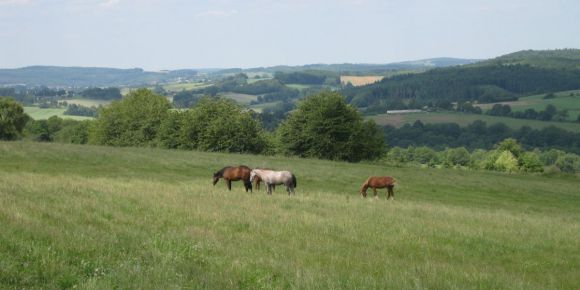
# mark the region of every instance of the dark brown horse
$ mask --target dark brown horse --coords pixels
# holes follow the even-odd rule
[[[221,177],[224,179],[229,190],[231,190],[231,182],[236,181],[243,180],[246,192],[252,192],[252,185],[250,181],[250,174],[251,170],[248,166],[241,165],[236,167],[227,166],[218,171],[214,173],[213,178],[213,183],[214,187]]]
[[[361,195],[366,198],[367,194],[367,190],[369,187],[373,189],[374,195],[377,198],[377,188],[387,188],[388,195],[386,199],[394,198],[394,190],[393,192],[395,182],[396,182],[394,178],[387,176],[371,176],[365,181],[361,187],[360,192]]]

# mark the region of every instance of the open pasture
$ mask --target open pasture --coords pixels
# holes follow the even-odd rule
[[[513,111],[524,111],[531,108],[537,111],[541,111],[545,109],[548,104],[552,104],[559,110],[568,110],[570,120],[576,120],[580,112],[580,90],[575,90],[571,91],[566,91],[554,93],[555,98],[551,99],[543,99],[546,94],[542,94],[525,97],[521,97],[518,101],[506,102],[502,102],[498,104],[509,104]],[[485,110],[489,110],[495,103],[484,104],[476,105]]]
[[[418,120],[424,123],[456,123],[463,127],[477,120],[485,121],[489,125],[502,122],[512,129],[518,129],[524,126],[528,126],[535,129],[541,129],[549,126],[553,126],[575,132],[580,132],[580,123],[545,121],[521,119],[517,119],[513,118],[496,116],[459,113],[453,112],[427,112],[423,113],[393,114],[380,114],[367,117],[373,120],[380,125],[390,125],[396,127],[400,127],[407,123],[412,124]]]
[[[580,285],[580,194],[577,189],[578,177],[506,174],[445,169],[417,169],[374,164],[357,164],[292,158],[134,148],[120,148],[20,142],[0,142],[0,288],[157,289],[203,288],[220,289],[296,288],[375,289],[573,289]],[[288,197],[281,188],[270,197],[261,192],[245,193],[241,183],[233,183],[233,191],[227,191],[223,181],[212,187],[212,173],[224,166],[241,164],[290,170],[298,176],[297,196]],[[396,177],[395,200],[386,202],[383,190],[380,199],[362,199],[356,192],[369,175],[390,175]]]
[[[257,100],[257,96],[255,95],[244,94],[238,93],[229,92],[227,93],[220,93],[221,96],[232,99],[241,104],[245,105],[249,105],[251,101],[253,101]]]
[[[179,92],[185,90],[190,90],[199,89],[213,85],[211,83],[195,82],[187,82],[185,83],[175,83],[167,84],[163,85],[163,87],[166,91],[171,92]]]
[[[85,120],[90,120],[95,119],[91,117],[79,116],[66,115],[62,114],[66,111],[66,108],[46,108],[32,107],[26,106],[28,107],[24,107],[24,112],[29,115],[32,119],[37,120],[44,120],[49,118],[53,116],[57,116],[64,119]]]
[[[65,101],[69,104],[73,104],[80,105],[88,107],[93,107],[105,106],[109,105],[112,101],[108,100],[104,100],[86,99],[64,99],[58,101],[61,102]]]

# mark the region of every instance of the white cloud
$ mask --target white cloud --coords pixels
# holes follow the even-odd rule
[[[196,17],[200,18],[204,17],[221,18],[226,18],[234,15],[240,12],[237,11],[239,10],[232,9],[230,10],[211,10],[205,11],[196,15]]]

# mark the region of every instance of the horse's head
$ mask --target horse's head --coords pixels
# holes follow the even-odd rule
[[[254,178],[255,178],[256,174],[255,170],[251,170],[250,175],[250,182],[253,182]]]
[[[367,195],[368,184],[366,183],[364,183],[361,187],[359,191],[360,194],[364,197],[368,196]]]
[[[215,185],[219,180],[220,176],[219,172],[215,172],[217,173],[214,173],[213,178],[213,184],[215,187]]]

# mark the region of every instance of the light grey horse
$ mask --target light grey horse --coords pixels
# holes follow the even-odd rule
[[[294,190],[297,184],[295,175],[288,171],[277,171],[261,169],[253,169],[250,173],[250,183],[254,180],[255,176],[259,176],[266,185],[267,190],[267,194],[271,195],[273,186],[276,185],[284,184],[289,195],[291,193],[295,194]]]

